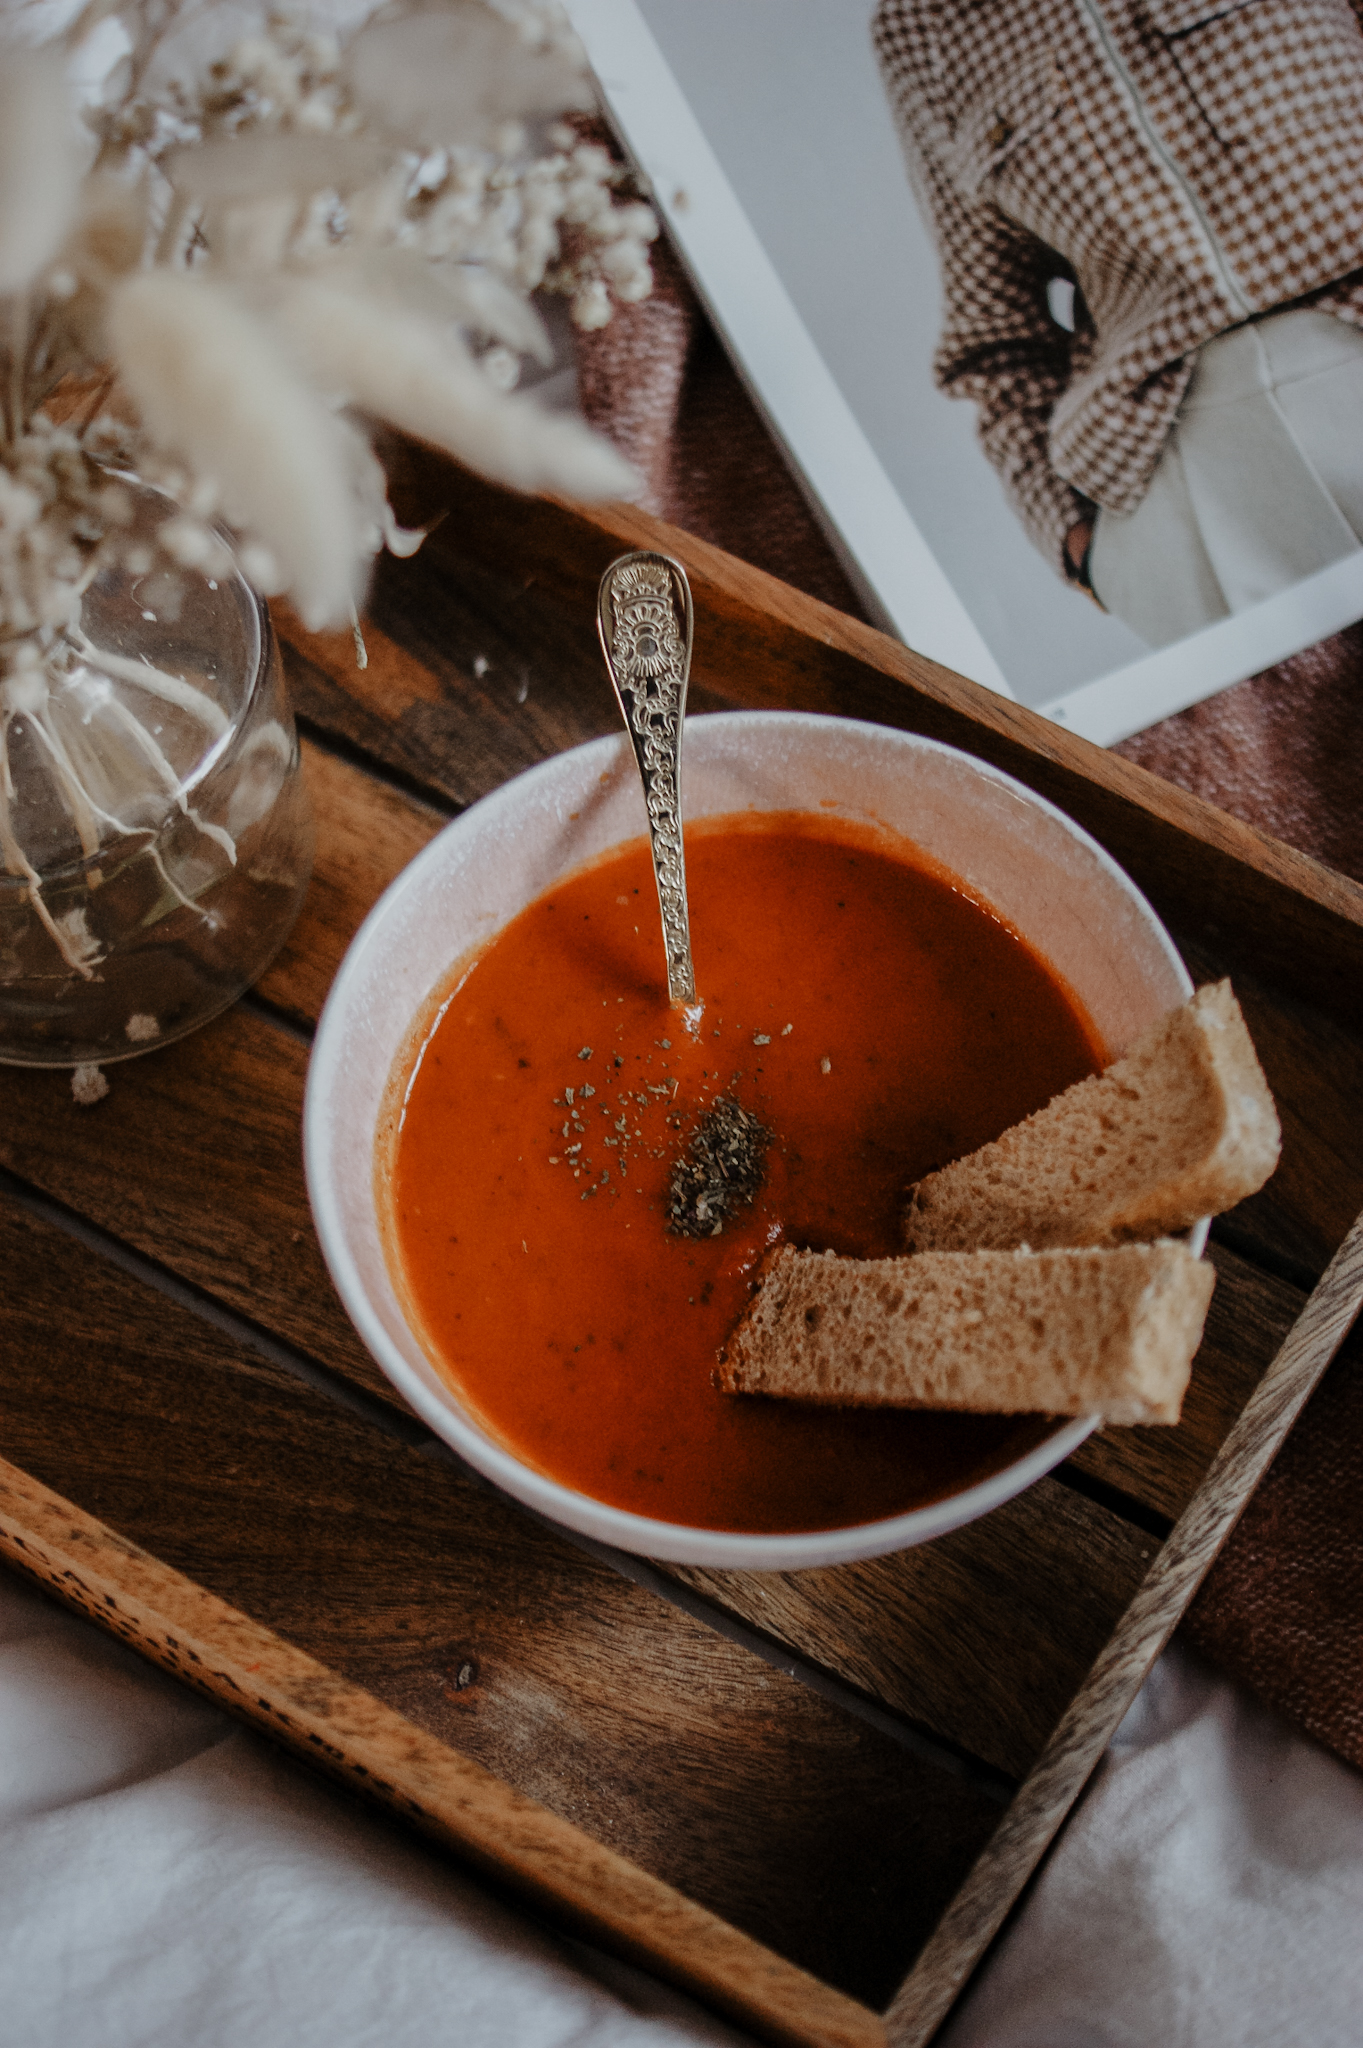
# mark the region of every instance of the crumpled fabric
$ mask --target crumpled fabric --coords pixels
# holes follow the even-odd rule
[[[0,1572],[0,2039],[16,2048],[385,2048],[675,2048],[737,2044],[740,2036],[647,1977],[542,1930],[408,1835],[324,1783],[124,1648]]]
[[[1357,1323],[1330,1366],[1255,1492],[1184,1619],[1183,1638],[1268,1705],[1363,1772],[1363,1323]]]
[[[322,1782],[119,1645],[0,1573],[0,2040],[32,2048],[440,2048],[736,2048],[744,2037],[640,1973],[542,1929],[408,1835]],[[946,2048],[1358,2048],[1363,2028],[1363,1778],[1296,1735],[1176,1646],[1156,1667],[1023,1907],[943,2037]]]
[[[936,2048],[1307,2048],[1356,2048],[1363,2039],[1363,1777],[1294,1732],[1178,1645],[1155,1666],[1019,1914]]]

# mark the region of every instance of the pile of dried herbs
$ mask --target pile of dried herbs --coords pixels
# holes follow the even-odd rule
[[[669,1181],[667,1212],[669,1231],[680,1236],[698,1238],[719,1235],[734,1210],[751,1205],[764,1177],[766,1154],[774,1134],[731,1096],[718,1096],[702,1118],[684,1153],[678,1158]]]

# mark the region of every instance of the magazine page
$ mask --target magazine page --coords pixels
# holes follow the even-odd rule
[[[886,622],[910,644],[1108,744],[1363,617],[1363,201],[1363,32],[1349,0],[975,0],[668,0],[574,0],[572,9],[617,122],[742,371]]]

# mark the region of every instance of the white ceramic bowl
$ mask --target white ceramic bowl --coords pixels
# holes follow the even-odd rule
[[[1012,1497],[1068,1455],[1095,1426],[1088,1419],[1069,1422],[1003,1470],[943,1500],[882,1521],[807,1534],[761,1535],[714,1531],[653,1520],[602,1504],[529,1468],[486,1434],[433,1366],[404,1316],[386,1262],[374,1187],[376,1127],[389,1075],[424,1004],[454,965],[569,871],[644,831],[643,796],[624,732],[552,759],[501,788],[449,825],[392,884],[355,937],[327,1001],[312,1054],[305,1106],[305,1157],[310,1198],[324,1254],[347,1311],[380,1366],[416,1412],[473,1466],[513,1496],[565,1526],[630,1551],[678,1562],[724,1567],[787,1570],[880,1555],[938,1536]],[[1134,885],[1098,845],[1062,813],[1009,777],[960,752],[915,736],[845,720],[789,713],[736,713],[689,720],[683,769],[684,817],[806,808],[880,822],[926,849],[1019,930],[1069,984],[1114,1052],[1191,992],[1191,983],[1168,935]]]

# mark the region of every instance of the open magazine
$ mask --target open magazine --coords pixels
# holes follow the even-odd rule
[[[910,646],[1108,745],[1363,618],[1363,546],[1329,499],[1323,536],[1290,549],[1287,571],[1221,577],[1221,615],[1200,618],[1177,600],[1190,550],[1156,531],[1154,550],[1122,562],[1170,492],[1172,455],[1151,483],[1100,447],[1112,410],[1101,394],[1073,424],[1060,461],[1071,483],[1100,474],[1146,504],[1140,520],[1102,509],[1085,568],[1099,593],[1134,587],[1136,602],[1103,610],[1061,567],[1058,482],[1040,509],[1018,485],[1019,441],[982,375],[972,378],[960,283],[1010,259],[976,234],[979,204],[1003,227],[1019,150],[1067,90],[1063,66],[1099,65],[1117,115],[1141,137],[1141,159],[1115,163],[1121,205],[1152,210],[1154,240],[1171,233],[1159,210],[1181,171],[1110,30],[1130,15],[1164,24],[1170,58],[1224,122],[1225,95],[1191,68],[1276,60],[1264,23],[1294,17],[1286,0],[1018,0],[996,9],[902,1],[901,17],[1009,24],[999,46],[961,49],[961,106],[943,105],[951,87],[928,62],[923,122],[916,122],[917,73],[906,60],[895,83],[910,126],[913,178],[873,40],[871,0],[568,0],[614,120],[739,367],[875,615]],[[1208,366],[1190,391],[1187,370],[1158,369],[1141,401],[1165,405],[1156,456],[1199,414],[1207,422],[1266,336],[1280,353],[1281,322],[1261,322],[1263,291],[1237,322],[1236,271],[1226,266],[1239,350],[1188,351]],[[1328,105],[1363,138],[1363,39],[1349,0],[1313,0],[1306,58],[1320,67]],[[1094,322],[1058,257],[1043,294],[1073,403],[1083,369],[1094,385]],[[1363,325],[1328,305],[1307,314],[1307,345],[1344,336],[1344,384],[1311,383],[1327,405],[1356,378],[1351,415],[1363,418]],[[1311,475],[1268,524],[1302,536]],[[944,344],[955,338],[961,397],[938,388]],[[1225,252],[1214,219],[1188,261],[1213,265]],[[1358,38],[1359,82],[1352,81],[1330,36]],[[1200,232],[1197,180],[1186,191],[1187,233]],[[1262,490],[1262,473],[1247,472],[1246,501]],[[1237,449],[1255,437],[1234,415]],[[985,414],[993,426],[988,454],[978,431]]]

